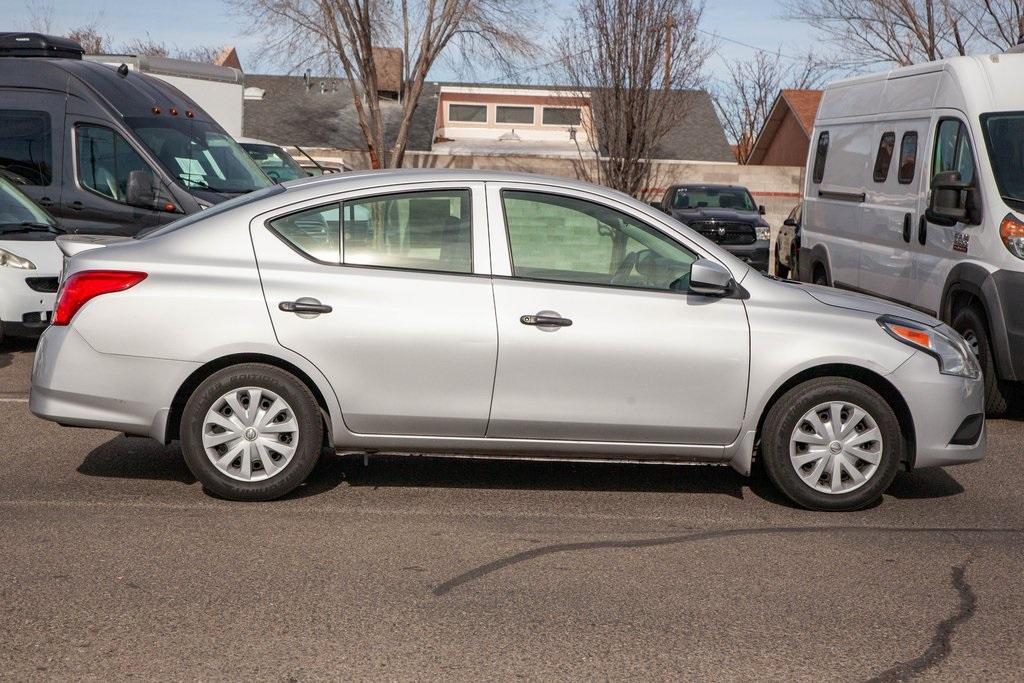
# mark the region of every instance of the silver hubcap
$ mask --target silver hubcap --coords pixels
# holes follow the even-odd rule
[[[967,329],[962,335],[970,350],[977,359],[979,356],[979,342],[974,330]]]
[[[805,413],[796,424],[790,440],[790,457],[793,468],[805,484],[818,491],[831,494],[847,493],[864,485],[876,473],[883,454],[883,444],[881,432],[873,417],[860,407],[848,402],[821,403]]]
[[[206,414],[203,425],[203,446],[210,461],[224,474],[234,479],[244,481],[259,481],[269,479],[285,469],[294,454],[299,436],[298,425],[293,411],[285,400],[269,390],[256,387],[233,389],[216,400]]]

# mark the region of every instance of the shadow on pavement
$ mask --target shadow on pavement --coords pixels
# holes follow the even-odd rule
[[[30,338],[13,337],[0,340],[0,369],[10,366],[14,359],[14,354],[19,353],[30,353],[34,351],[38,340]]]
[[[751,477],[743,477],[726,466],[682,466],[626,463],[579,463],[409,456],[376,454],[364,465],[363,454],[336,455],[326,450],[308,480],[284,499],[304,498],[328,492],[342,484],[357,487],[400,487],[680,493],[717,494],[743,500],[746,491],[769,503],[790,507],[796,507],[779,493],[759,467]],[[92,450],[78,468],[78,472],[86,476],[173,481],[191,485],[197,482],[183,461],[179,445],[163,446],[152,440],[118,436]],[[963,487],[943,469],[930,469],[897,476],[886,495],[900,499],[921,499],[953,496],[963,492]]]

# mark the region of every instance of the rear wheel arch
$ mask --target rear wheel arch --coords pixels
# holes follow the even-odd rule
[[[271,355],[258,353],[238,353],[225,356],[209,361],[191,373],[178,389],[172,402],[164,435],[164,443],[179,439],[182,414],[189,398],[204,381],[218,371],[236,365],[248,363],[260,363],[276,367],[287,372],[303,383],[311,391],[323,413],[325,425],[325,438],[329,444],[333,443],[331,437],[332,429],[330,408],[322,391],[309,375],[297,366],[283,359]]]
[[[913,468],[916,449],[916,435],[913,419],[908,405],[896,387],[880,374],[856,365],[836,363],[816,366],[804,370],[792,376],[779,386],[763,406],[758,417],[756,429],[755,443],[760,443],[765,419],[775,403],[791,389],[810,380],[828,377],[840,377],[857,381],[872,389],[882,396],[892,409],[903,429],[904,449],[904,466],[909,470]]]

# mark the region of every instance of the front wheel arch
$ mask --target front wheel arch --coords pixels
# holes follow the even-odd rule
[[[841,377],[857,381],[871,388],[883,397],[895,413],[902,428],[902,434],[904,441],[904,457],[903,464],[908,471],[913,469],[916,452],[916,436],[913,419],[908,405],[895,386],[881,375],[859,366],[844,364],[827,364],[806,369],[789,378],[776,389],[762,408],[758,418],[755,434],[755,444],[760,444],[764,422],[773,405],[790,389],[809,380],[827,377]]]

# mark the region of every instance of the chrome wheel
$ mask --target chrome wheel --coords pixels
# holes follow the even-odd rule
[[[252,482],[269,479],[284,470],[294,455],[299,436],[298,422],[292,409],[284,399],[269,390],[256,387],[246,387],[232,390],[214,401],[203,420],[202,443],[208,458],[220,472],[236,480]]]
[[[818,491],[831,494],[847,493],[864,485],[877,472],[883,453],[883,443],[881,431],[873,417],[857,405],[840,401],[819,404],[804,414],[797,422],[790,439],[790,462],[803,483]]]
[[[968,329],[963,332],[962,336],[968,347],[975,357],[976,358],[980,358],[979,340],[973,329]]]

